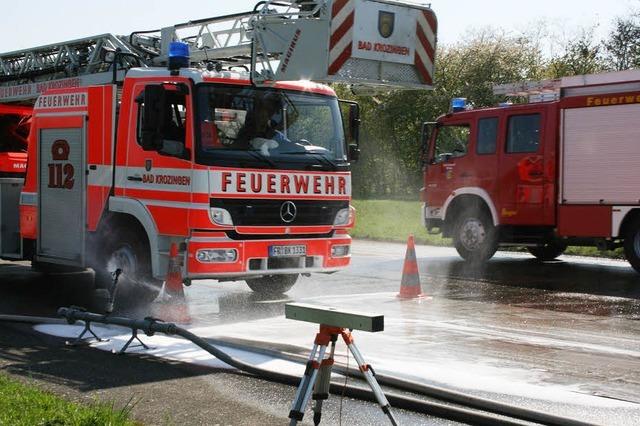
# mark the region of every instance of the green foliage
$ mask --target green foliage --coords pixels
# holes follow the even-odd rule
[[[97,404],[87,407],[65,401],[51,394],[9,379],[5,376],[0,375],[0,426],[30,426],[34,425],[51,426],[101,426],[136,425],[133,421],[128,420],[130,407],[120,410],[114,410],[113,407],[102,404]]]
[[[564,48],[564,52],[557,57],[553,58],[549,61],[548,70],[549,77],[554,78],[577,75],[596,73],[602,71],[605,66],[601,55],[603,48],[593,37],[593,30],[583,32],[577,39],[568,42]]]
[[[640,66],[640,14],[636,13],[626,17],[621,17],[615,20],[613,31],[609,35],[608,39],[603,42],[603,45],[606,50],[605,61],[609,69],[616,70],[623,70]]]

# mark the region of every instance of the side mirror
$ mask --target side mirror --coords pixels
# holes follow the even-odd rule
[[[349,106],[349,132],[351,141],[355,143],[355,145],[359,145],[359,132],[361,120],[360,119],[360,109],[358,103],[351,103]]]
[[[360,154],[360,150],[357,144],[351,144],[347,147],[349,147],[348,155],[349,161],[353,162],[357,162],[359,158]]]
[[[433,163],[429,159],[429,145],[432,132],[433,128],[438,125],[437,123],[431,122],[424,122],[421,127],[420,144],[420,164],[423,169]]]
[[[357,146],[359,142],[360,114],[360,110],[359,106],[356,102],[348,100],[339,100],[343,123],[347,129],[346,139],[348,144],[355,143]]]
[[[159,151],[163,146],[163,139],[162,134],[163,124],[163,120],[165,116],[166,100],[166,89],[161,85],[147,85],[144,91],[144,106],[142,126],[142,139],[141,144],[144,151]]]
[[[360,119],[360,110],[359,106],[356,102],[347,100],[339,100],[343,119],[343,122],[347,128],[346,141],[347,139],[348,157],[349,161],[354,162],[358,161],[360,153],[359,144],[359,133],[361,120]]]

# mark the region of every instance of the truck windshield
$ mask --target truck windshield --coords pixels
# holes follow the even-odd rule
[[[197,160],[200,164],[243,167],[265,167],[292,169],[300,168],[307,169],[313,164],[318,168],[333,169],[346,162],[345,143],[342,120],[337,99],[329,96],[276,89],[241,86],[222,86],[204,83],[198,87],[197,100],[197,137],[198,141]]]

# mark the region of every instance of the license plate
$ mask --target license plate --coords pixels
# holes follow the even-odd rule
[[[306,245],[288,245],[284,246],[269,246],[269,257],[289,257],[302,256],[306,255]]]

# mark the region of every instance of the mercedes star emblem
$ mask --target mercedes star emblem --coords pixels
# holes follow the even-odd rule
[[[297,209],[295,204],[291,201],[286,201],[281,205],[280,212],[280,216],[283,222],[290,223],[294,221],[296,217],[297,213]]]

